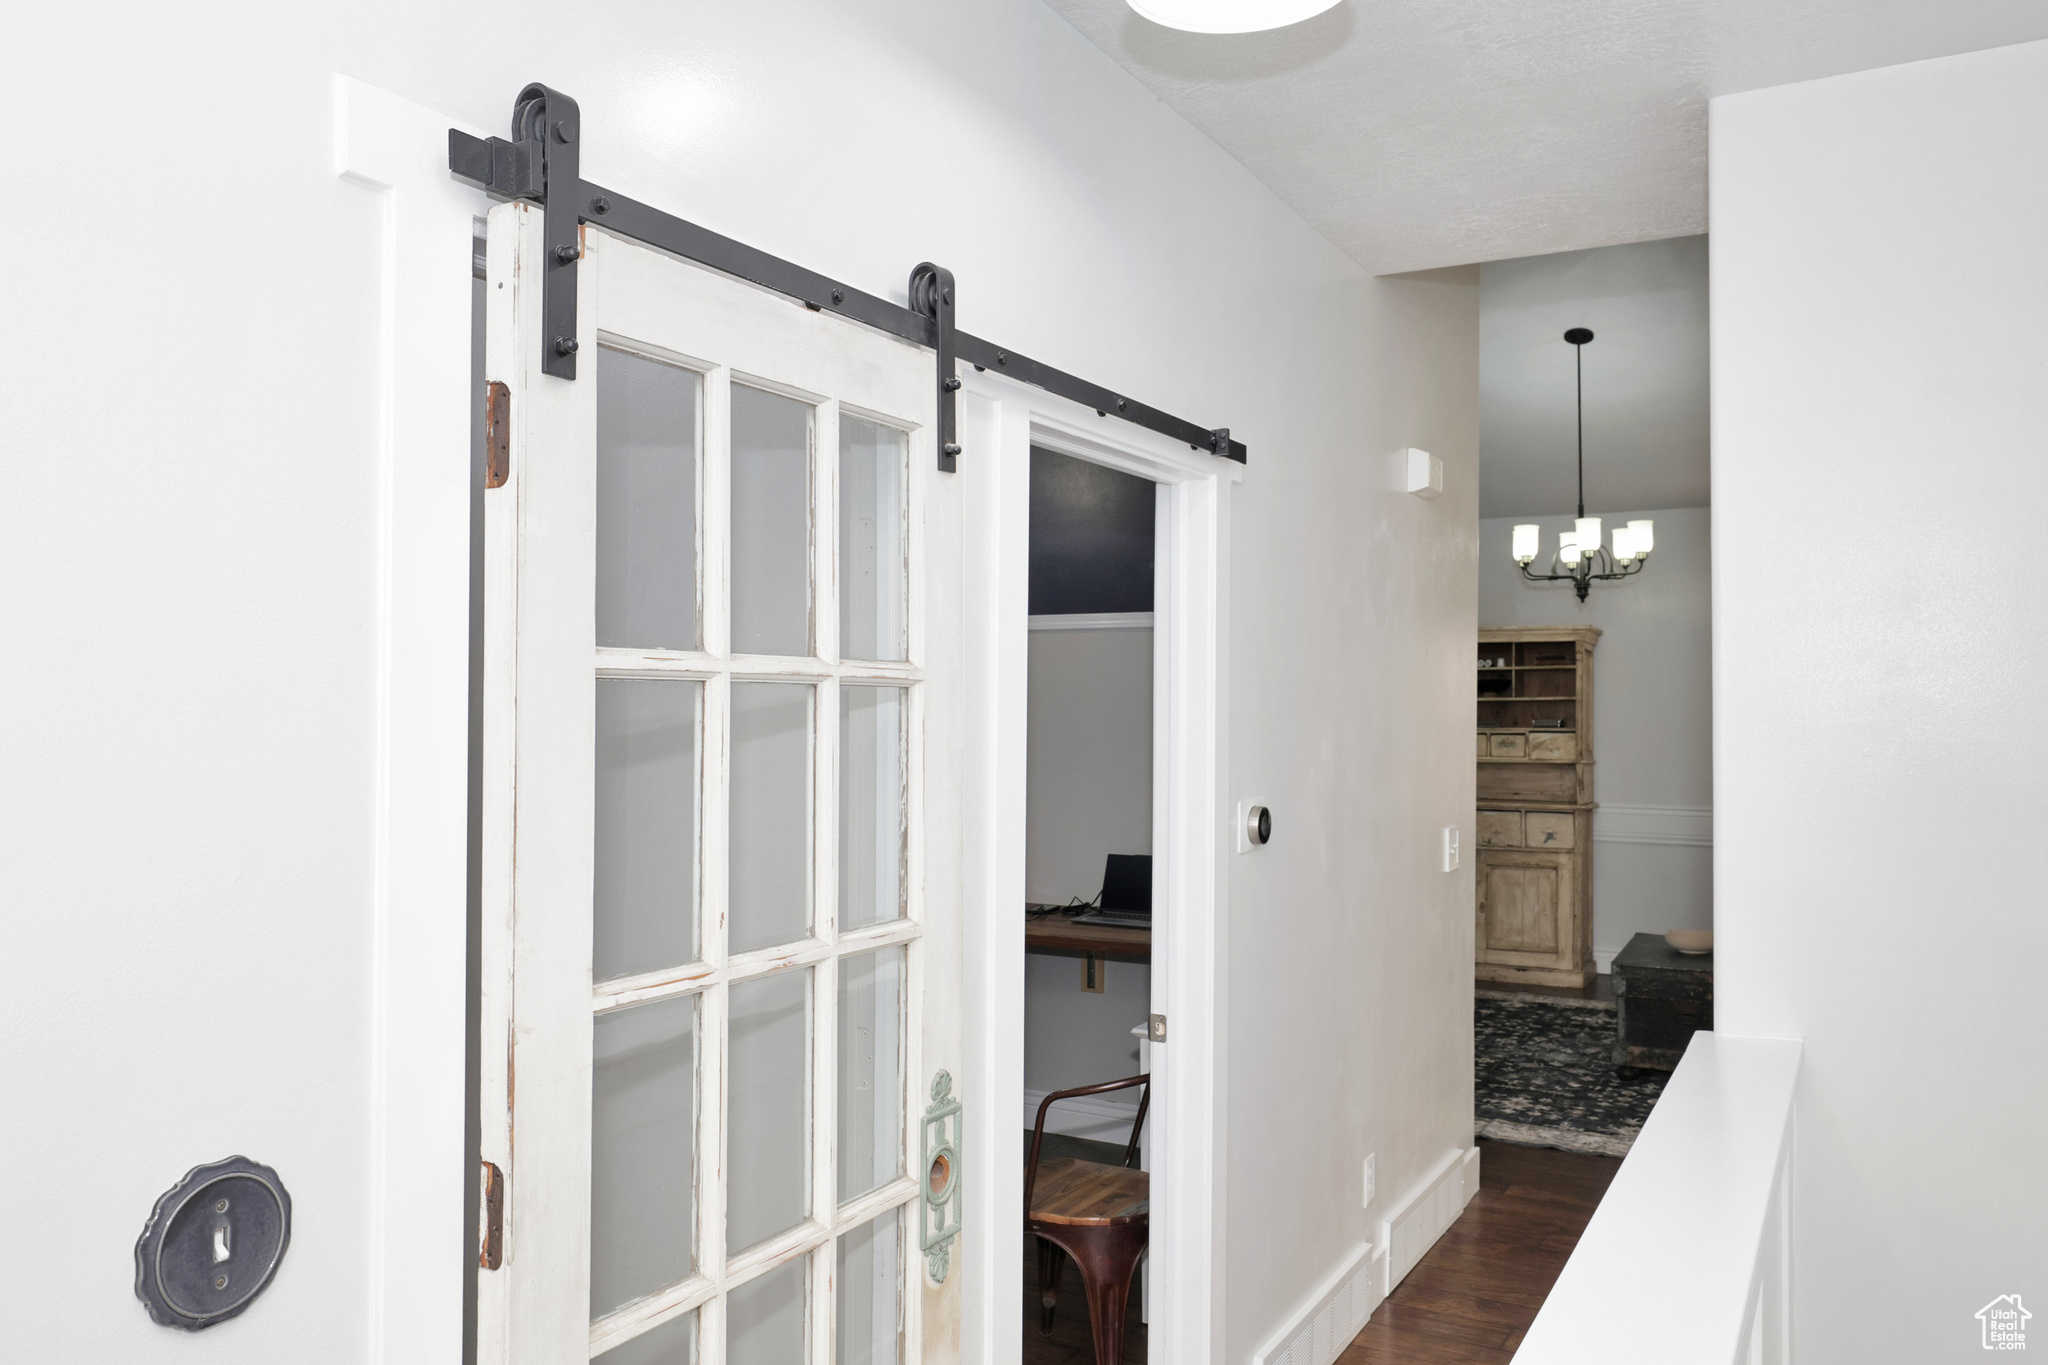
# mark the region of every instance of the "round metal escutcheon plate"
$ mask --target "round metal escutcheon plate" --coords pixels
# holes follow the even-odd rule
[[[275,1170],[239,1156],[195,1168],[159,1199],[136,1245],[137,1295],[158,1325],[197,1331],[241,1313],[270,1283],[289,1243],[291,1200]]]

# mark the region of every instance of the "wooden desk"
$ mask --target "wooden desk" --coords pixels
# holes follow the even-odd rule
[[[1067,917],[1055,915],[1039,920],[1026,920],[1026,951],[1082,956],[1088,955],[1130,961],[1149,962],[1151,958],[1151,930],[1145,929],[1077,924]]]

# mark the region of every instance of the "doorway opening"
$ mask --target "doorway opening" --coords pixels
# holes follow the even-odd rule
[[[1214,1192],[1221,1180],[1219,1033],[1223,1006],[1217,945],[1227,909],[1223,879],[1225,786],[1220,710],[1227,639],[1228,491],[1243,469],[1204,448],[1137,430],[995,371],[963,373],[962,445],[976,457],[963,465],[968,726],[962,827],[968,910],[963,928],[966,1043],[977,1087],[966,1097],[969,1145],[984,1176],[966,1188],[965,1264],[975,1267],[964,1304],[963,1346],[985,1359],[1018,1361],[1027,1327],[1025,1280],[1037,1267],[1023,1230],[1028,1136],[1018,1114],[1027,1090],[1029,864],[1032,643],[1031,621],[1032,472],[1043,451],[1126,476],[1152,513],[1150,770],[1151,964],[1138,1004],[1149,1012],[1148,1056],[1122,1064],[1150,1076],[1144,1146],[1148,1231],[1139,1301],[1150,1359],[1205,1359],[1220,1325],[1214,1289]],[[1084,955],[1040,969],[1073,978],[1065,999],[1104,1000],[1141,965],[1107,958],[1100,993],[1081,991]],[[1057,1319],[1083,1318],[1082,1286],[1067,1272]],[[1057,898],[1093,897],[1104,884],[1100,861]],[[1137,1018],[1120,1017],[1123,1047]],[[1135,851],[1103,845],[1096,856]]]
[[[1487,263],[1478,268],[1480,424],[1476,668],[1468,688],[1476,724],[1473,816],[1464,852],[1473,877],[1473,1104],[1482,1183],[1457,1226],[1394,1283],[1357,1344],[1365,1359],[1494,1360],[1515,1347],[1651,1111],[1692,1032],[1712,1024],[1712,927],[1709,264],[1705,237],[1685,237]],[[1447,1347],[1439,1311],[1486,1332]],[[1468,1284],[1521,1287],[1482,1305]],[[1543,1227],[1518,1224],[1540,1207]]]
[[[1147,1169],[1148,1137],[1140,1111],[1150,1085],[1148,1023],[1152,1008],[1154,745],[1154,579],[1158,486],[1149,479],[1037,446],[1031,452],[1024,998],[1026,1163],[1037,1159],[1034,1210],[1061,1176],[1114,1185],[1126,1206],[1146,1182],[1110,1172]],[[1116,1312],[1116,1293],[1088,1295],[1067,1251],[1027,1231],[1024,1261],[1023,1361],[1047,1361],[1088,1353],[1093,1334],[1114,1328],[1091,1319]],[[1146,1360],[1145,1298],[1141,1273],[1124,1305],[1123,1361]],[[1140,1077],[1145,1084],[1051,1101],[1052,1095]],[[1077,1234],[1085,1239],[1150,1234],[1104,1222]]]
[[[1474,841],[1476,1128],[1481,1137],[1611,1156],[1626,1155],[1693,1031],[1712,1026],[1712,917],[1709,264],[1708,239],[1699,235],[1488,263],[1480,269],[1480,477]]]

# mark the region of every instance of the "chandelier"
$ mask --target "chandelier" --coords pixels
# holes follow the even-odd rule
[[[1563,339],[1574,347],[1577,388],[1578,464],[1578,505],[1574,530],[1560,532],[1558,548],[1545,574],[1532,573],[1530,566],[1540,552],[1541,530],[1537,524],[1519,524],[1513,528],[1513,556],[1524,579],[1531,582],[1570,582],[1582,603],[1587,599],[1592,582],[1628,578],[1643,570],[1654,544],[1653,522],[1648,519],[1633,520],[1613,530],[1610,548],[1602,543],[1602,518],[1587,516],[1584,495],[1583,388],[1583,346],[1595,338],[1592,330],[1577,326],[1563,333]]]

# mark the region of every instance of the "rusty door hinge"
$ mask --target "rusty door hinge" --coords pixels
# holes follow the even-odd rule
[[[485,487],[497,488],[506,484],[509,474],[510,395],[508,386],[502,381],[490,381],[487,387],[486,414],[486,458]]]
[[[495,1270],[501,1267],[503,1258],[503,1227],[505,1179],[500,1169],[492,1162],[482,1161],[481,1231],[478,1264],[482,1269]]]

